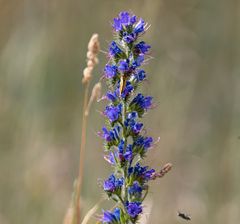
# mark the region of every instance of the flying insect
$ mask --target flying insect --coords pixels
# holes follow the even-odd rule
[[[182,212],[178,212],[178,216],[182,218],[183,219],[188,221],[191,220],[191,216]]]

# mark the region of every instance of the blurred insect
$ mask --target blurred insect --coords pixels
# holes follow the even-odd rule
[[[120,95],[121,95],[126,86],[126,82],[127,80],[125,75],[121,75],[120,82]]]
[[[191,216],[190,216],[187,214],[180,212],[178,212],[178,216],[182,218],[182,219],[189,220],[187,221],[191,220]]]

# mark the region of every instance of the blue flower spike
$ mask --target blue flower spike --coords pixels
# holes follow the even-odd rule
[[[128,12],[121,12],[117,18],[114,18],[112,25],[116,39],[109,44],[109,60],[104,70],[104,74],[108,90],[105,95],[108,103],[103,113],[106,118],[106,123],[99,135],[104,139],[105,152],[104,159],[113,167],[113,171],[108,178],[103,181],[103,189],[109,198],[113,200],[117,203],[117,207],[111,211],[103,211],[100,222],[104,224],[133,224],[137,223],[143,211],[143,202],[148,192],[148,182],[164,175],[162,173],[142,165],[142,161],[154,144],[152,137],[145,135],[145,129],[141,119],[152,107],[153,98],[150,96],[145,96],[140,92],[138,92],[139,86],[142,85],[147,76],[146,72],[140,67],[143,65],[151,47],[145,41],[139,40],[146,31],[146,24],[144,20]]]

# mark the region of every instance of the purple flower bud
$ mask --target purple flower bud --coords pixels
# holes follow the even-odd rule
[[[117,224],[120,220],[120,214],[121,210],[119,208],[115,208],[113,212],[108,211],[104,211],[103,214],[102,220],[101,218],[102,223],[107,224],[112,224],[117,222]]]
[[[118,152],[122,154],[124,150],[124,148],[125,142],[122,140],[121,140],[118,146]]]
[[[127,118],[132,119],[137,119],[138,117],[138,116],[137,112],[134,111],[130,113],[127,115]]]
[[[105,181],[103,187],[105,191],[113,192],[115,189],[115,179],[113,180],[109,179]]]
[[[106,79],[107,78],[112,78],[116,76],[117,74],[117,66],[113,65],[106,65],[104,71]]]
[[[128,26],[131,26],[135,24],[137,20],[137,17],[134,15],[130,15],[130,13],[126,12],[122,12],[118,15],[120,16],[116,18],[114,18],[113,23],[113,27],[117,32],[122,30]]]
[[[128,170],[128,175],[130,176],[132,175],[140,181],[144,183],[150,180],[151,180],[152,175],[156,172],[155,171],[154,169],[148,169],[148,167],[147,166],[143,167],[138,163],[137,163],[135,167],[130,167]]]
[[[118,97],[116,91],[112,92],[110,92],[110,91],[106,93],[106,95],[107,99],[113,102],[115,102],[116,101]]]
[[[118,188],[120,188],[123,184],[123,178],[116,178],[112,173],[108,179],[104,181],[103,186],[104,191],[111,192],[111,193],[113,192]]]
[[[140,55],[134,60],[132,64],[132,68],[134,69],[140,66],[141,66],[141,65],[144,61],[144,55],[140,54],[142,55]]]
[[[109,52],[110,56],[114,56],[124,53],[122,51],[119,47],[115,41],[112,41],[112,42],[109,47]]]
[[[117,120],[118,120],[119,117],[121,113],[121,104],[117,105],[119,106],[112,106],[114,105],[107,106],[104,112],[104,113],[108,118],[111,122],[113,122]]]
[[[126,153],[125,151],[124,156],[125,160],[130,161],[133,159],[132,145],[128,145],[126,149]]]
[[[141,202],[128,202],[126,206],[128,214],[133,218],[136,218],[141,212],[142,214],[142,207]]]
[[[116,31],[120,31],[122,28],[122,24],[120,19],[118,18],[114,18],[113,27]]]
[[[121,19],[121,21],[122,25],[126,26],[130,24],[130,16],[128,12],[121,12],[119,15],[119,16]]]
[[[141,81],[142,81],[146,78],[146,74],[144,70],[140,70],[135,74],[135,78],[136,78],[138,82]]]
[[[136,147],[141,151],[143,149],[145,151],[151,147],[153,142],[153,138],[152,137],[148,137],[138,136],[139,137],[135,140],[134,145]]]
[[[130,22],[133,26],[134,23],[136,23],[137,17],[134,15],[133,15],[130,20]]]
[[[137,34],[142,33],[144,31],[144,27],[145,23],[143,19],[140,19],[137,24],[136,24],[134,28],[134,32]]]
[[[130,34],[126,32],[124,32],[123,35],[123,39],[126,43],[130,44],[128,43],[131,43],[136,40],[137,37],[135,33],[130,33]]]
[[[138,194],[142,192],[142,190],[143,190],[138,181],[134,181],[132,186],[128,188],[130,189],[128,189],[129,194]]]
[[[123,73],[127,72],[129,69],[129,64],[128,60],[121,60],[119,63],[118,70],[119,68],[119,72],[120,71]]]
[[[142,123],[136,123],[132,128],[132,129],[134,133],[135,134],[139,134],[142,129],[143,125]]]
[[[152,104],[152,97],[149,96],[145,97],[140,93],[132,100],[131,105],[135,105],[141,109],[147,109],[151,108]]]
[[[121,129],[120,126],[116,125],[118,126],[115,126],[112,130],[108,131],[109,130],[105,127],[102,128],[102,133],[99,133],[99,136],[106,140],[108,142],[110,142],[115,141],[119,139],[119,133]]]
[[[126,98],[133,90],[133,88],[132,84],[128,81],[127,80],[126,85],[122,92],[121,96],[122,98]]]
[[[135,44],[135,49],[137,53],[140,53],[144,54],[148,52],[151,47],[151,46],[147,44],[143,41],[139,42],[136,46]]]
[[[147,181],[151,180],[153,175],[155,172],[155,171],[156,170],[152,169],[150,170],[149,170],[144,173],[144,177],[145,181]]]

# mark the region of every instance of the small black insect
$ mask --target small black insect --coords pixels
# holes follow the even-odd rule
[[[191,216],[190,216],[187,214],[180,212],[178,212],[178,216],[182,218],[183,219],[187,220],[191,220]]]

